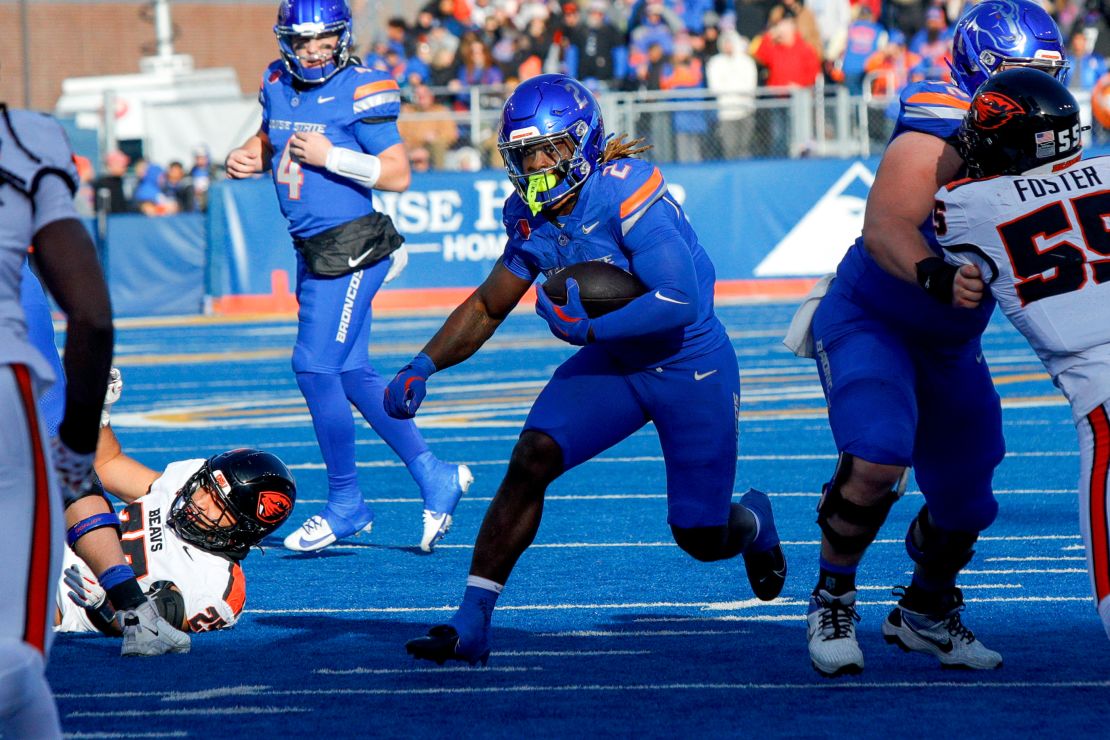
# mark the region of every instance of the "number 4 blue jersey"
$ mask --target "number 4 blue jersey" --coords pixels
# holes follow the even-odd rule
[[[262,130],[267,134],[273,147],[272,174],[282,211],[289,223],[290,232],[294,237],[305,238],[373,212],[370,189],[319,167],[298,163],[291,158],[288,146],[294,132],[316,132],[325,135],[333,145],[377,155],[401,141],[395,124],[400,108],[400,91],[397,83],[383,72],[352,65],[345,67],[323,84],[312,86],[297,86],[281,60],[270,63],[263,77],[259,96],[263,111]]]
[[[647,293],[621,309],[593,321],[594,334],[610,354],[621,363],[633,367],[655,366],[701,356],[728,342],[726,331],[715,315],[713,305],[715,269],[683,211],[669,193],[659,168],[639,159],[625,158],[603,165],[582,184],[572,213],[554,219],[542,212],[534,216],[516,192],[504,204],[503,220],[509,238],[502,261],[510,272],[528,281],[582,261],[602,260],[634,273],[649,288]],[[657,317],[664,326],[668,309],[689,310],[692,322],[653,334],[650,323]]]

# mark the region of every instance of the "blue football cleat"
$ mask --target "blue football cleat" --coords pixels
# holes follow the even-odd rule
[[[753,591],[760,600],[771,601],[780,594],[784,586],[787,573],[787,564],[776,529],[770,501],[766,494],[755,489],[750,489],[738,502],[753,513],[757,518],[759,527],[757,536],[743,553],[747,575]]]

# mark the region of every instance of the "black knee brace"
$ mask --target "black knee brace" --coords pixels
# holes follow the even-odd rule
[[[887,517],[892,506],[902,495],[908,475],[908,469],[892,489],[880,500],[871,506],[861,506],[845,499],[840,490],[850,474],[854,457],[847,453],[841,453],[832,481],[825,485],[817,510],[818,515],[817,522],[829,543],[839,554],[852,555],[861,553],[870,545]],[[847,535],[835,530],[829,519],[835,515],[846,523],[868,530],[859,534]]]
[[[973,546],[979,537],[979,532],[966,532],[941,529],[931,522],[927,505],[924,505],[909,527],[906,537],[906,550],[915,563],[942,573],[954,575],[969,563],[974,554]]]

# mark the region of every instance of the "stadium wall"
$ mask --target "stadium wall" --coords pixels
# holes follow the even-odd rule
[[[763,160],[695,165],[668,165],[662,168],[672,193],[681,202],[715,264],[721,297],[790,297],[804,292],[817,276],[832,270],[861,229],[864,204],[878,159],[861,160]],[[198,216],[151,218],[135,216],[110,216],[105,250],[116,310],[119,315],[154,315],[212,310],[219,312],[294,311],[295,254],[269,177],[220,183],[213,188],[203,228]],[[490,170],[474,173],[417,173],[408,193],[374,193],[375,205],[393,218],[410,251],[409,267],[376,299],[376,308],[441,308],[458,304],[489,272],[505,244],[500,208],[511,187],[501,171]]]

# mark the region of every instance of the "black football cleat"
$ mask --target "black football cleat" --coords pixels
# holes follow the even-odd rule
[[[771,601],[780,594],[784,586],[787,573],[787,564],[776,528],[769,498],[765,493],[751,488],[740,500],[740,504],[751,511],[759,520],[760,529],[757,537],[743,554],[748,579],[756,597],[764,601]]]
[[[787,573],[787,563],[781,546],[776,545],[772,549],[758,553],[744,554],[745,567],[750,585],[756,597],[763,601],[771,601],[778,597],[784,586]]]
[[[413,639],[407,642],[405,646],[407,653],[417,658],[433,661],[438,665],[442,665],[449,660],[465,662],[472,666],[482,663],[483,668],[487,664],[490,653],[488,646],[482,653],[475,655],[468,655],[458,650],[460,641],[459,635],[454,626],[447,624],[433,626],[426,636]]]

